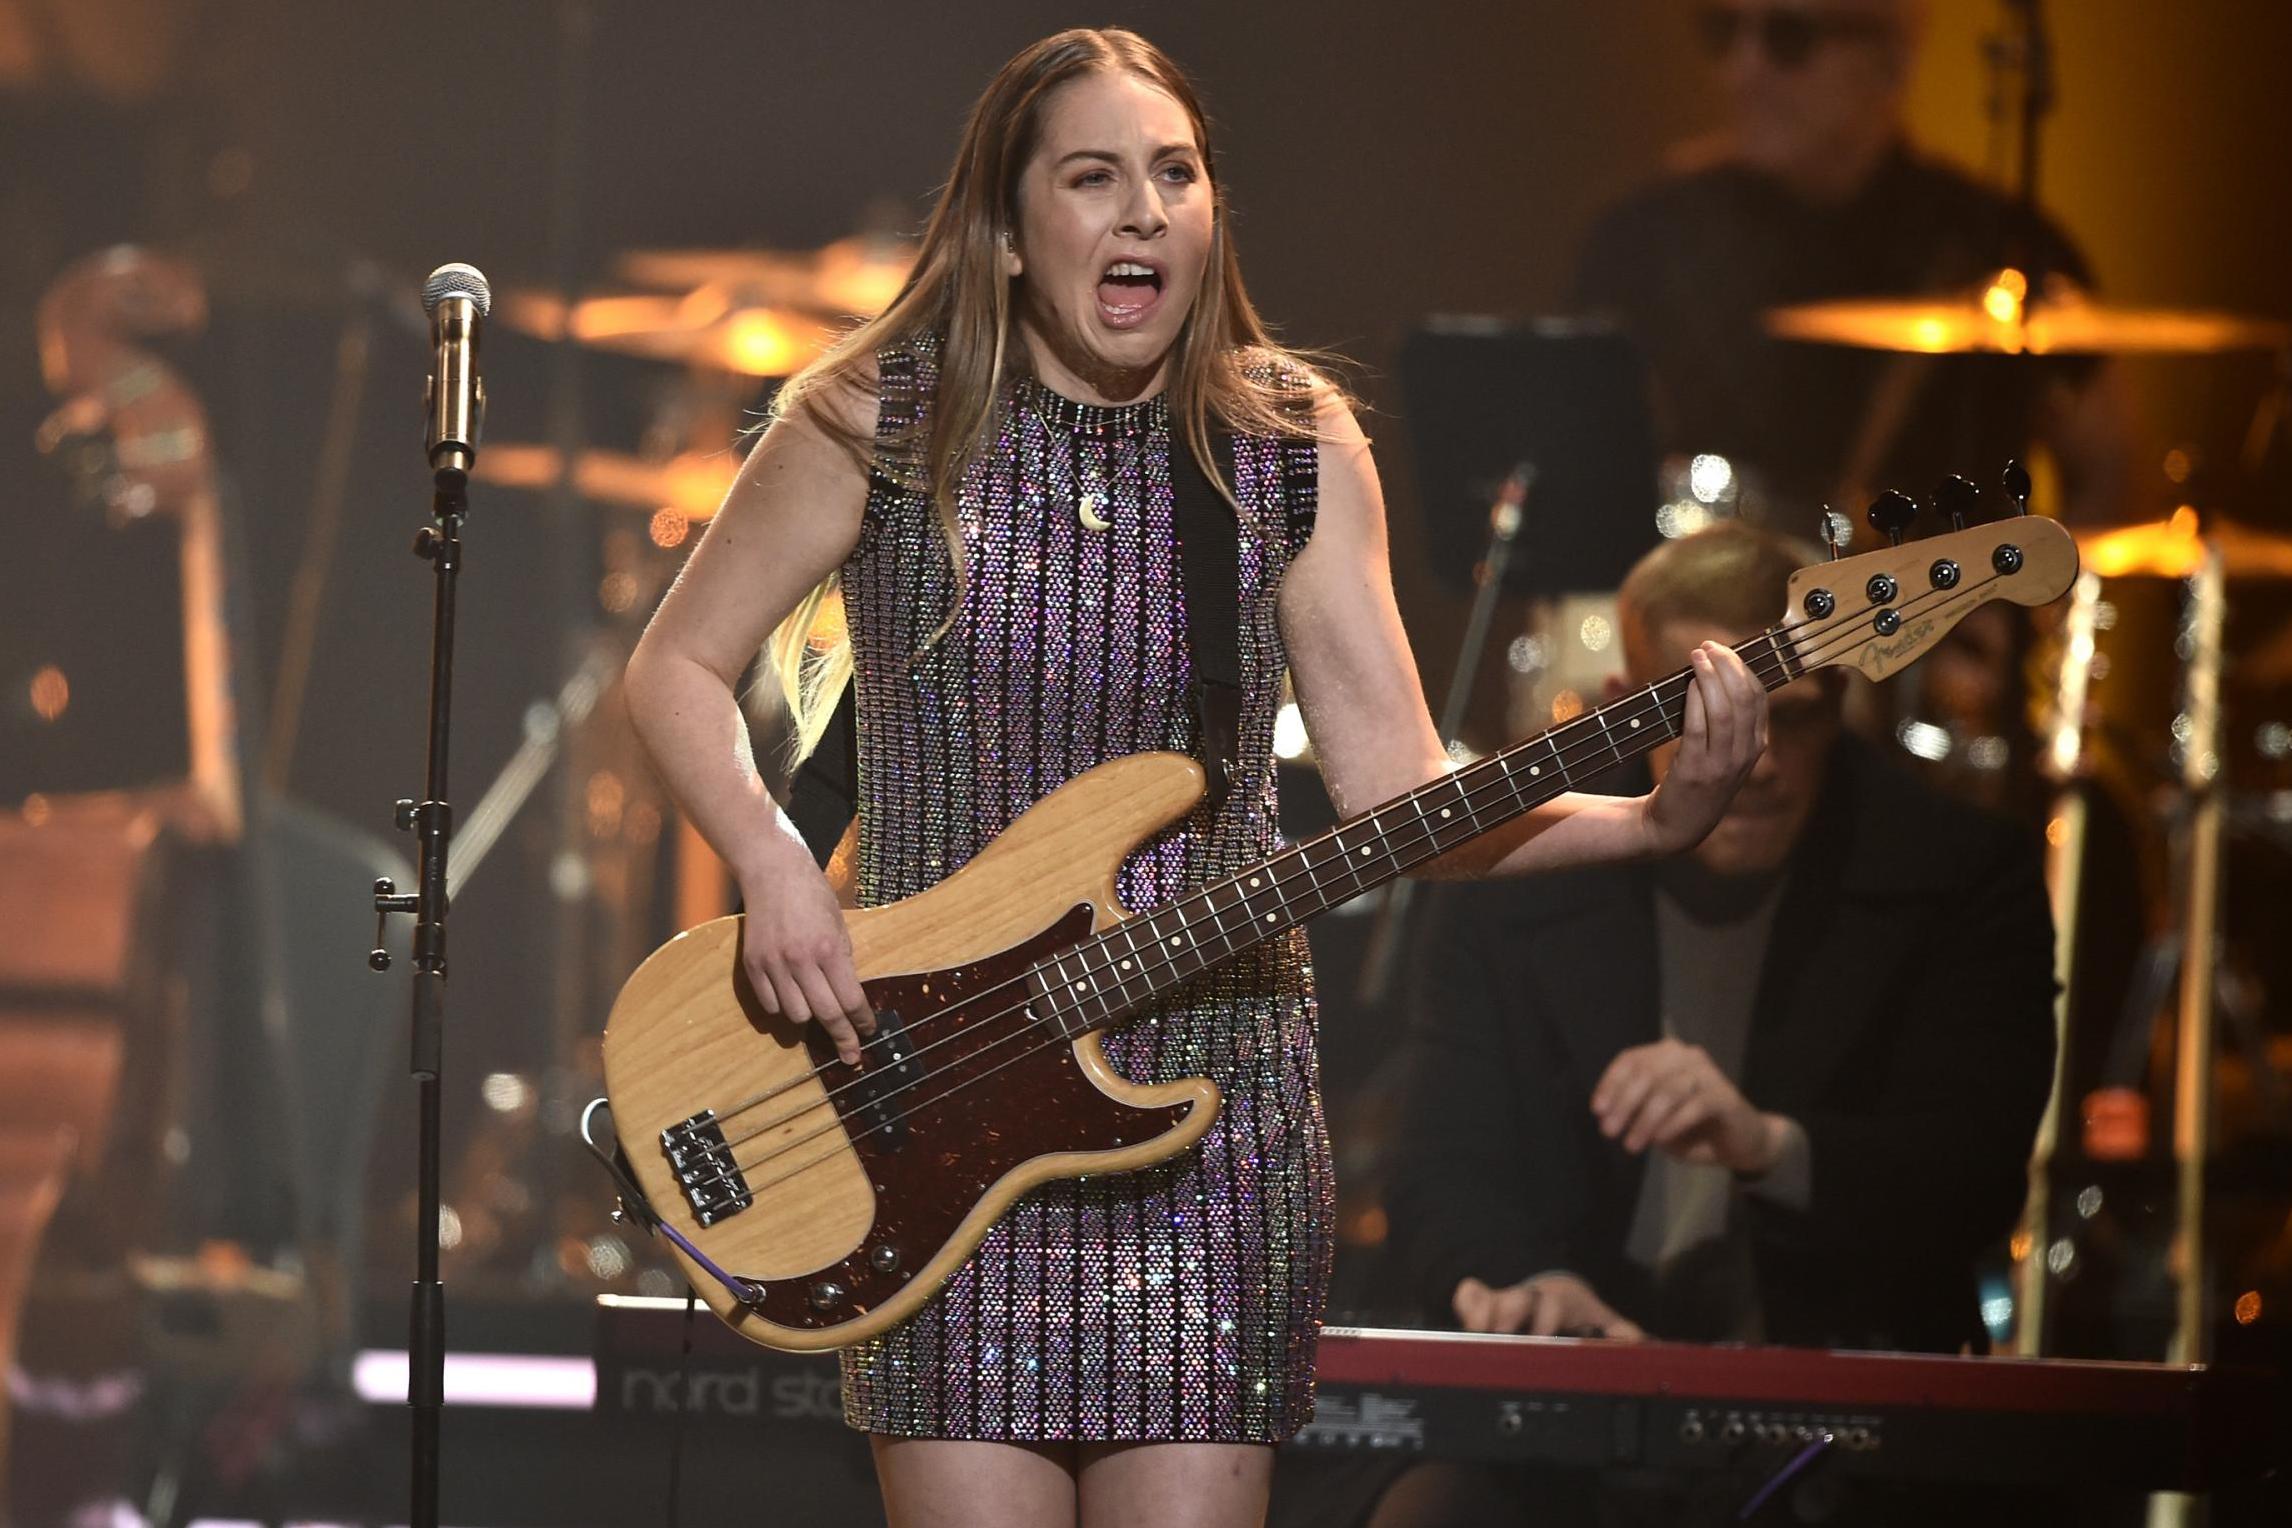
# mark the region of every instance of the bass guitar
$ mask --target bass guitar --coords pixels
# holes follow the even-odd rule
[[[742,972],[739,916],[709,921],[672,939],[634,972],[613,1006],[602,1046],[605,1077],[628,1207],[664,1237],[711,1308],[739,1334],[771,1347],[813,1351],[862,1341],[910,1315],[960,1264],[1019,1195],[1050,1179],[1136,1170],[1187,1150],[1211,1125],[1220,1092],[1207,1078],[1137,1085],[1110,1067],[1099,1034],[1222,960],[1408,871],[1680,732],[1691,675],[1685,670],[1451,773],[1148,913],[1124,910],[1114,892],[1117,867],[1143,840],[1190,812],[1205,787],[1202,767],[1182,754],[1146,753],[1104,763],[1051,792],[944,882],[901,902],[846,914],[858,974],[878,1025],[856,1066],[841,1063],[821,1028],[764,1015]],[[2078,572],[2075,542],[2056,522],[2025,514],[1900,544],[1911,502],[1891,494],[1872,515],[1896,544],[1793,574],[1785,619],[1736,649],[1769,690],[1833,665],[1882,680],[1920,656],[1968,612],[1997,599],[2033,606],[2061,597]],[[2025,501],[2028,478],[2012,468],[2008,492]]]

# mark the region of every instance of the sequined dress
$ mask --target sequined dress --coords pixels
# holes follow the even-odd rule
[[[1310,1417],[1313,1356],[1329,1269],[1333,1207],[1330,1153],[1318,1087],[1310,971],[1301,929],[1242,955],[1105,1039],[1111,1063],[1139,1083],[1206,1074],[1225,1090],[1219,1116],[1199,1145],[1152,1169],[1042,1185],[1018,1201],[948,1284],[909,1321],[843,1354],[844,1410],[851,1426],[882,1434],[964,1439],[1278,1442]],[[1190,748],[1189,661],[1170,468],[1174,436],[1163,399],[1112,408],[1076,405],[1028,378],[1008,384],[991,438],[958,494],[968,582],[960,617],[942,639],[925,644],[953,602],[956,578],[938,520],[909,463],[936,386],[933,345],[882,354],[878,460],[860,539],[842,574],[855,657],[859,772],[858,901],[871,906],[917,894],[957,869],[1039,798],[1098,762],[1144,750]],[[1232,484],[1241,507],[1238,643],[1244,679],[1239,781],[1214,823],[1202,808],[1134,853],[1116,879],[1125,906],[1143,911],[1277,850],[1271,733],[1285,657],[1274,616],[1280,577],[1311,531],[1317,479],[1313,441],[1246,437],[1236,441]],[[1088,528],[1077,510],[1087,494],[1106,530]]]

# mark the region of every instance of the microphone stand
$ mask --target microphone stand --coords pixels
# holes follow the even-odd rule
[[[456,577],[460,566],[460,529],[467,510],[467,475],[456,465],[436,469],[431,523],[417,531],[412,550],[433,566],[434,590],[427,766],[423,798],[395,802],[395,824],[418,838],[417,893],[401,896],[388,878],[373,883],[378,935],[368,963],[379,972],[389,966],[381,928],[390,913],[414,914],[411,1065],[419,1096],[416,1275],[410,1309],[408,1403],[412,1413],[410,1528],[437,1528],[444,1365],[444,1290],[439,1276],[441,1091],[440,1080],[447,958],[447,862],[453,815],[447,794]]]

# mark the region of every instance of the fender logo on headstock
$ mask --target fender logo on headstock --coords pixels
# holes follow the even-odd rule
[[[1936,620],[1928,617],[1885,638],[1874,636],[1864,639],[1857,657],[1857,664],[1867,676],[1875,680],[1888,677],[1898,660],[1913,657],[1925,647],[1938,628]]]

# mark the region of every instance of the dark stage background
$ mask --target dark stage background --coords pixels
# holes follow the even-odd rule
[[[6,794],[139,782],[178,767],[181,701],[169,532],[110,530],[78,511],[30,439],[48,408],[31,337],[32,304],[66,262],[114,240],[192,252],[211,278],[214,316],[201,336],[162,345],[207,397],[244,550],[246,700],[267,695],[280,658],[289,577],[303,544],[339,336],[358,312],[381,315],[288,796],[378,834],[393,798],[418,791],[428,632],[428,578],[404,548],[427,509],[416,416],[428,354],[404,307],[424,272],[449,259],[479,265],[496,289],[601,286],[617,251],[654,245],[814,247],[862,228],[918,229],[971,98],[1001,61],[1034,37],[1075,23],[1136,26],[1194,71],[1212,115],[1245,267],[1259,305],[1292,341],[1351,356],[1391,502],[1400,597],[1429,691],[1445,683],[1464,611],[1424,561],[1401,403],[1387,377],[1400,337],[1427,312],[1548,312],[1567,288],[1578,238],[1601,207],[1649,177],[1714,115],[1682,0],[1197,3],[543,3],[539,0],[0,0],[0,547],[0,786]],[[2105,294],[2128,302],[2229,307],[2292,319],[2290,6],[2279,0],[2064,0],[2054,6],[2061,105],[2046,137],[2046,202],[2088,250]],[[449,1164],[489,1117],[476,1099],[486,1074],[571,1070],[541,1084],[541,1130],[536,1191],[592,1191],[558,1127],[578,1085],[566,1025],[601,1028],[609,979],[567,990],[567,952],[596,932],[594,905],[553,899],[549,880],[572,790],[545,786],[459,903],[449,1036]],[[540,494],[481,489],[469,527],[458,666],[457,796],[471,800],[517,747],[526,708],[563,680],[576,634],[601,624],[594,596],[619,511],[556,509]],[[498,328],[488,336],[489,442],[548,438],[556,399],[591,444],[626,451],[676,375],[669,366],[551,349]],[[1989,144],[1980,38],[1998,24],[1990,0],[1937,0],[1911,116],[1922,141],[1981,169]],[[2180,360],[2130,368],[2151,442],[2229,453],[2267,375],[2260,363]],[[412,1090],[381,1075],[372,1269],[392,1301],[407,1259],[392,1227],[411,1176]],[[35,728],[26,709],[27,676],[49,662],[76,674],[69,728]],[[264,1205],[227,1192],[182,1210],[185,1235],[263,1224]],[[543,1224],[536,1262],[492,1269],[497,1285],[572,1291]],[[347,1008],[292,1015],[306,1049],[357,1049]],[[327,1118],[356,1099],[306,1099],[312,1150],[346,1150]],[[1502,724],[1501,684],[1489,673],[1474,714],[1478,741]],[[322,957],[357,969],[365,951],[354,933]],[[2170,507],[2161,477],[2143,509]]]

